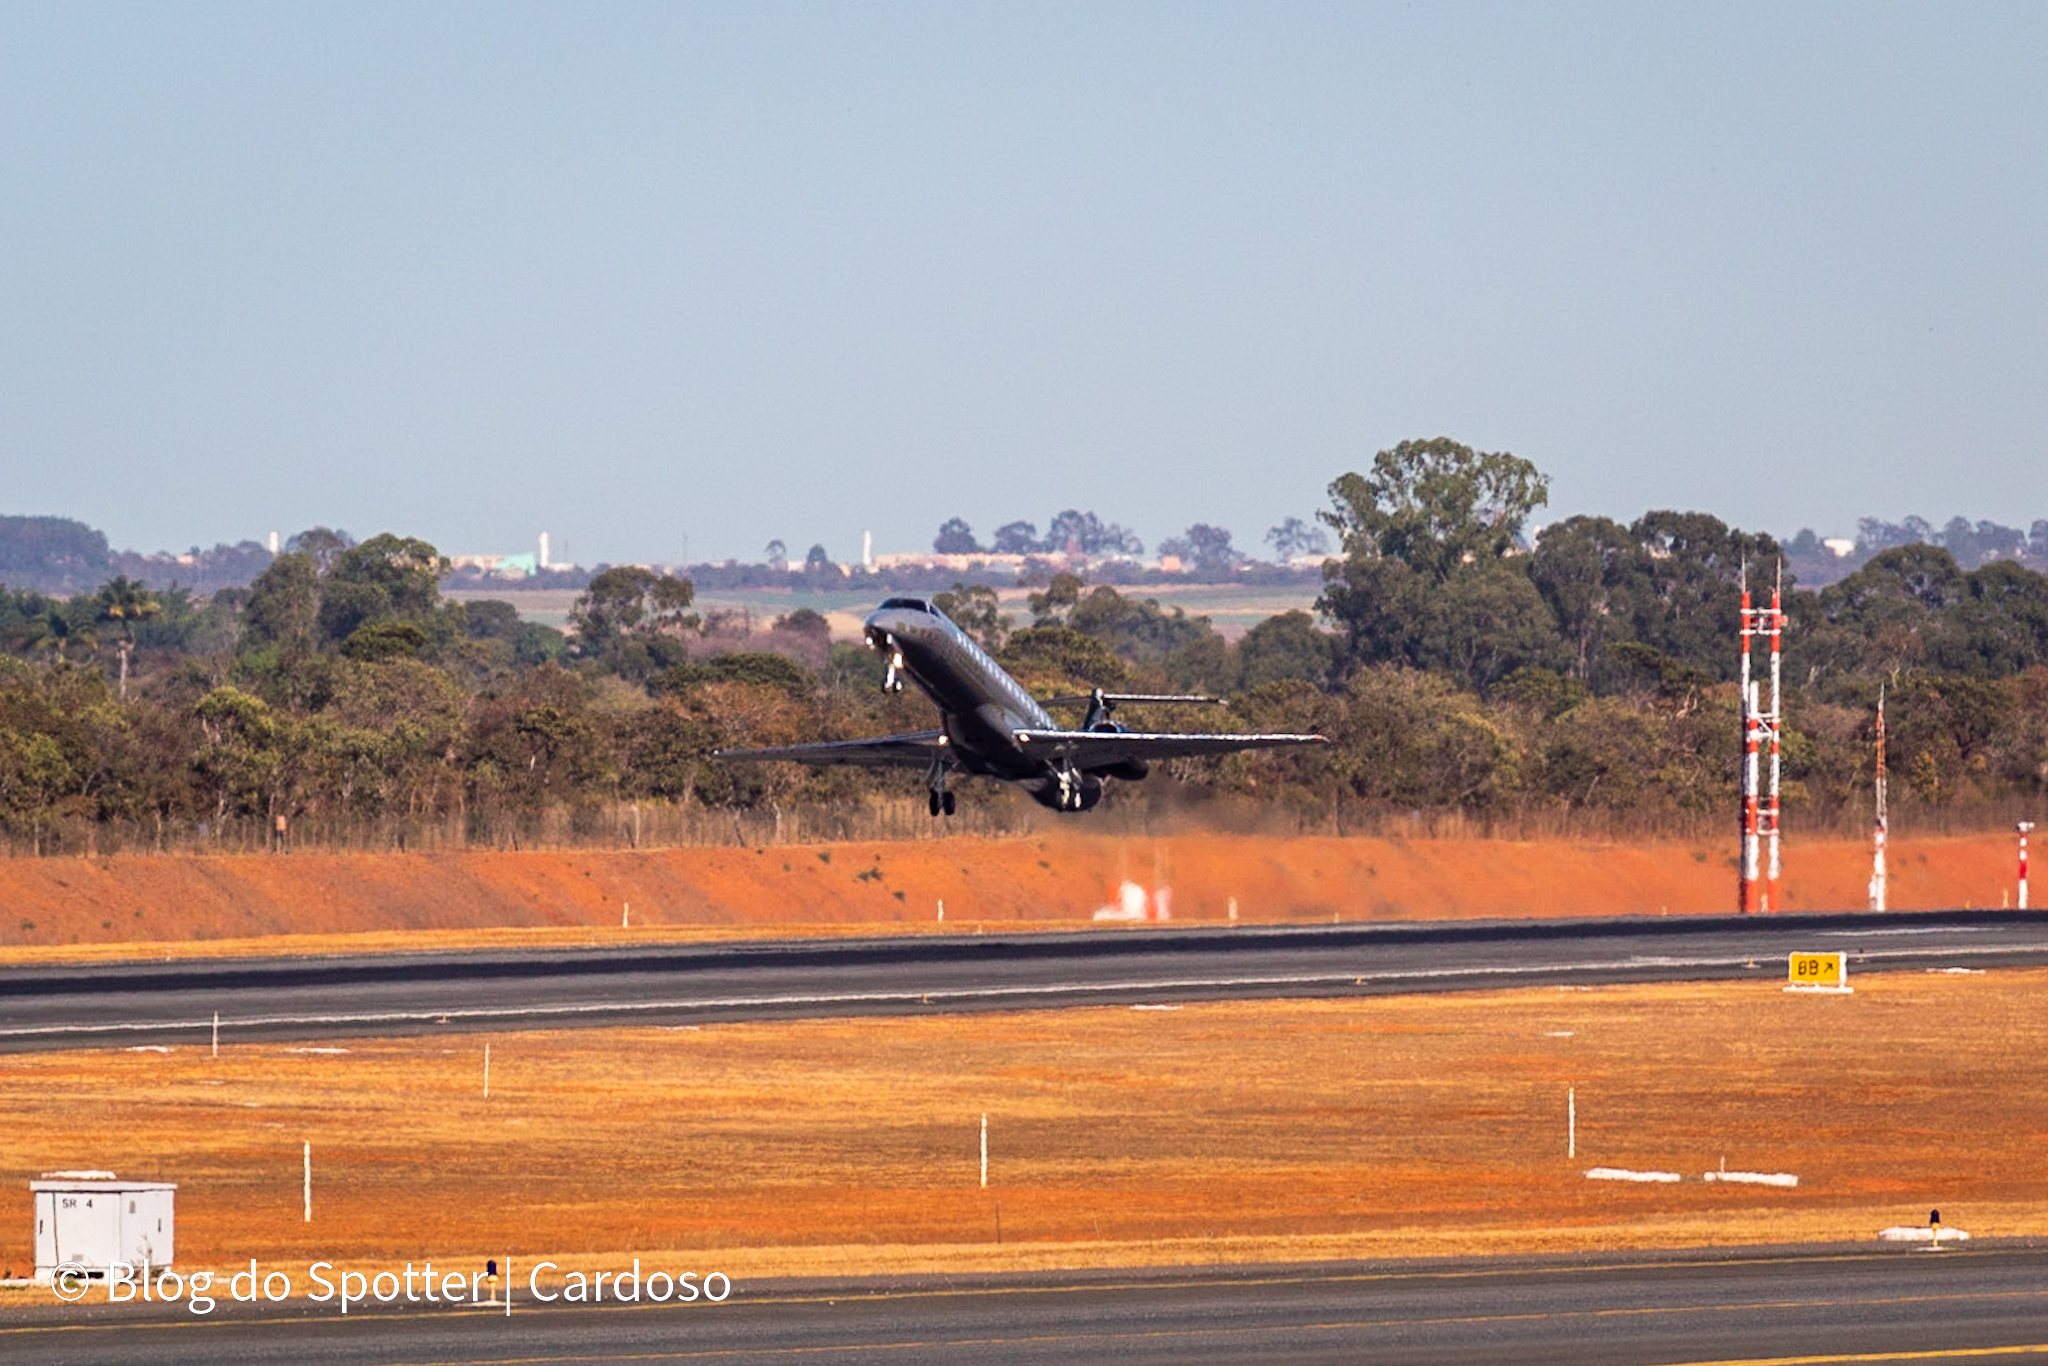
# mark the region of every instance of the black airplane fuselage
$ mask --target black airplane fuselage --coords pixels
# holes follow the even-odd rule
[[[932,815],[952,815],[957,801],[947,781],[954,772],[987,777],[1020,787],[1046,807],[1065,812],[1087,811],[1101,802],[1104,779],[1142,780],[1161,759],[1226,755],[1246,750],[1329,743],[1322,735],[1134,730],[1110,718],[1117,705],[1223,705],[1213,697],[1106,693],[1039,701],[1031,696],[979,644],[924,598],[899,597],[886,600],[864,623],[864,638],[886,658],[885,691],[900,691],[912,681],[940,710],[940,728],[912,733],[714,752],[714,757],[733,762],[778,762],[924,769]],[[1058,726],[1047,707],[1086,707],[1086,717],[1076,730]]]
[[[1096,774],[1068,771],[1063,784],[1060,768],[1018,741],[1018,733],[1057,730],[1054,718],[967,633],[920,598],[890,598],[864,620],[864,632],[869,643],[888,659],[891,679],[905,675],[937,706],[953,762],[964,771],[1021,785],[1040,802],[1055,809],[1086,810],[1100,800],[1101,784]],[[1135,779],[1145,777],[1146,765],[1133,761],[1108,771],[1113,776]]]

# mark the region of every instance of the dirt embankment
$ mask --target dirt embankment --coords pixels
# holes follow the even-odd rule
[[[0,860],[0,949],[15,959],[141,944],[217,950],[226,942],[301,936],[309,949],[331,936],[401,936],[409,944],[546,941],[606,930],[651,935],[1082,925],[1123,881],[1170,889],[1173,920],[1250,922],[1709,913],[1733,909],[1732,850],[1693,842],[1628,846],[1591,843],[1206,835],[1111,837],[1078,833],[1026,839],[654,850],[29,859]],[[2016,870],[2012,836],[1997,834],[1894,842],[1890,903],[1895,908],[2007,904]],[[1784,909],[1852,909],[1866,905],[1870,852],[1859,840],[1787,845]]]

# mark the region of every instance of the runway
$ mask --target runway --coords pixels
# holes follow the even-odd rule
[[[222,1043],[463,1031],[1022,1009],[1222,999],[1343,996],[1553,985],[1781,977],[1792,950],[1843,950],[1852,973],[2048,963],[2048,912],[1939,911],[1902,913],[1467,922],[1415,922],[1286,927],[1105,929],[1084,932],[774,941],[711,945],[228,960],[0,970],[0,1052],[77,1047],[191,1045],[219,1035]]]
[[[262,1312],[231,1305],[204,1321],[155,1309],[117,1316],[52,1305],[0,1326],[0,1355],[16,1366],[157,1366],[202,1358],[217,1363],[386,1363],[715,1362],[738,1366],[825,1360],[916,1366],[926,1363],[1133,1363],[1506,1362],[1584,1366],[1941,1361],[2038,1361],[2048,1357],[2048,1254],[2028,1246],[1937,1253],[1857,1249],[1651,1255],[1595,1261],[1527,1260],[1116,1273],[801,1287],[738,1287],[722,1306],[544,1309],[518,1298],[512,1311],[426,1309],[348,1316],[296,1302]]]

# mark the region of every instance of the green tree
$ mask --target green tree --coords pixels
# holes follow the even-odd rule
[[[644,677],[656,669],[678,663],[683,655],[679,637],[701,624],[698,616],[688,610],[694,601],[694,585],[689,579],[659,574],[640,566],[619,566],[599,572],[573,604],[569,616],[578,655],[610,666],[614,671]],[[659,648],[654,642],[667,642],[668,648]]]
[[[235,812],[262,814],[273,805],[276,783],[284,762],[280,721],[271,708],[260,698],[226,685],[209,691],[194,707],[204,733],[204,744],[196,759],[197,768],[212,790],[216,818]]]
[[[1179,645],[1165,658],[1163,667],[1168,687],[1175,691],[1223,694],[1237,690],[1242,684],[1243,673],[1238,650],[1216,631],[1210,630]]]
[[[1331,736],[1339,748],[1331,763],[1353,794],[1370,801],[1414,807],[1495,805],[1511,796],[1520,785],[1521,754],[1513,734],[1489,715],[1477,697],[1458,689],[1447,679],[1403,668],[1382,666],[1358,671],[1347,686],[1344,715]]]
[[[320,571],[313,555],[289,552],[275,558],[251,586],[243,611],[243,642],[253,648],[276,646],[285,654],[305,654],[316,647],[320,604]]]
[[[1783,555],[1769,534],[1742,532],[1707,514],[1653,511],[1632,523],[1629,533],[1643,552],[1631,560],[1632,572],[1626,588],[1631,638],[1725,681],[1734,678],[1740,657],[1733,644],[1738,640],[1742,581],[1746,570],[1758,605],[1769,603],[1768,575],[1775,575]]]
[[[1344,630],[1340,662],[1343,672],[1375,665],[1414,662],[1418,648],[1420,623],[1429,591],[1429,582],[1404,562],[1389,558],[1361,555],[1324,562],[1325,585],[1317,601],[1317,610]]]
[[[346,531],[322,527],[315,527],[291,536],[285,547],[287,553],[304,556],[314,566],[316,573],[324,575],[338,556],[357,543]]]
[[[2007,677],[2048,661],[2048,577],[2007,559],[1995,559],[1966,575],[1960,597],[1938,609],[1946,624],[1935,650],[1936,663],[1947,670],[1994,677]]]
[[[1239,643],[1238,651],[1242,672],[1241,686],[1249,690],[1270,683],[1294,680],[1320,684],[1328,679],[1335,660],[1337,642],[1328,634],[1317,629],[1309,612],[1296,610],[1279,614],[1253,626]]]
[[[687,661],[664,670],[650,682],[650,692],[682,695],[713,683],[732,682],[780,689],[794,698],[806,698],[817,690],[817,679],[800,665],[782,655],[762,652],[731,652],[700,661]]]
[[[89,626],[75,621],[73,609],[67,604],[47,599],[47,606],[27,624],[27,647],[33,651],[46,652],[59,664],[66,663],[71,650],[96,651],[99,639]]]
[[[355,630],[342,644],[341,653],[349,659],[363,661],[416,657],[427,643],[426,633],[418,626],[410,622],[386,619],[369,622]]]
[[[1207,617],[1189,617],[1179,606],[1163,610],[1155,599],[1129,599],[1107,585],[1096,587],[1072,605],[1065,615],[1065,626],[1099,640],[1120,658],[1141,668],[1154,667],[1206,635],[1214,634]]]
[[[1032,614],[1034,626],[1064,624],[1069,613],[1080,601],[1085,582],[1079,575],[1068,572],[1061,572],[1053,576],[1044,591],[1029,594],[1026,605]]]
[[[1800,628],[1788,643],[1800,672],[1813,680],[1863,674],[1887,675],[1944,660],[1957,663],[1969,649],[1953,637],[1955,625],[1948,612],[1969,597],[1969,580],[1944,548],[1915,543],[1884,550],[1843,580],[1823,588],[1816,597],[1803,601],[1795,620]]]
[[[1531,557],[1530,578],[1550,609],[1570,656],[1569,674],[1587,685],[1595,681],[1604,648],[1611,640],[1629,638],[1631,613],[1628,606],[1628,590],[1642,549],[1624,526],[1606,517],[1574,516],[1544,528]]]
[[[342,642],[364,626],[391,616],[424,627],[440,608],[439,580],[449,572],[449,562],[426,541],[383,533],[334,555],[322,580],[319,620],[324,637],[331,642]]]
[[[1245,561],[1245,556],[1232,546],[1232,535],[1227,529],[1204,523],[1192,524],[1180,537],[1170,538],[1159,545],[1159,554],[1179,557],[1195,574],[1213,579],[1227,576],[1235,572]]]
[[[1065,625],[1041,625],[1020,630],[1010,637],[998,660],[1029,687],[1065,691],[1076,688],[1082,691],[1096,687],[1113,690],[1122,689],[1129,677],[1128,667],[1099,640]]]
[[[130,656],[136,642],[136,627],[141,621],[161,614],[162,605],[144,585],[121,575],[103,585],[95,596],[100,620],[115,623],[119,631],[117,650],[119,665],[118,697],[126,701]]]
[[[933,543],[935,553],[950,555],[968,555],[982,553],[982,548],[974,536],[971,526],[962,518],[952,517],[940,526]]]
[[[1422,596],[1415,622],[1417,630],[1411,661],[1424,669],[1445,673],[1476,692],[1485,693],[1496,682],[1523,667],[1561,667],[1565,660],[1554,617],[1526,573],[1525,562],[1487,562],[1469,565]]]
[[[566,638],[560,630],[537,623],[524,621],[511,603],[494,600],[475,600],[463,604],[467,635],[474,641],[488,642],[496,651],[494,657],[500,666],[530,667],[559,659],[567,648]]]
[[[708,721],[687,711],[677,701],[671,700],[623,715],[618,721],[615,743],[622,777],[622,795],[632,798],[655,798],[686,803],[700,786],[710,751],[716,746],[716,733]]]
[[[1265,539],[1272,548],[1277,559],[1283,562],[1300,557],[1328,555],[1328,539],[1322,528],[1313,526],[1298,517],[1290,516],[1267,531]]]
[[[1465,563],[1504,556],[1514,547],[1528,515],[1548,502],[1548,481],[1532,463],[1508,453],[1482,453],[1443,437],[1405,442],[1376,454],[1371,474],[1345,473],[1330,485],[1333,507],[1319,516],[1340,535],[1346,558],[1388,558],[1402,562],[1433,581],[1444,582]]]

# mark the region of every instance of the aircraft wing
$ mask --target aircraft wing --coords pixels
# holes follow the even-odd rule
[[[1082,769],[1102,767],[1133,759],[1153,760],[1181,757],[1226,754],[1244,750],[1331,743],[1324,737],[1316,734],[1222,734],[1039,730],[1017,730],[1012,734],[1027,753],[1038,752],[1050,757],[1067,757]]]
[[[714,751],[711,757],[726,760],[751,761],[779,761],[821,765],[840,764],[879,767],[905,767],[928,768],[935,756],[945,756],[947,742],[942,730],[928,731],[874,738],[754,749]]]

